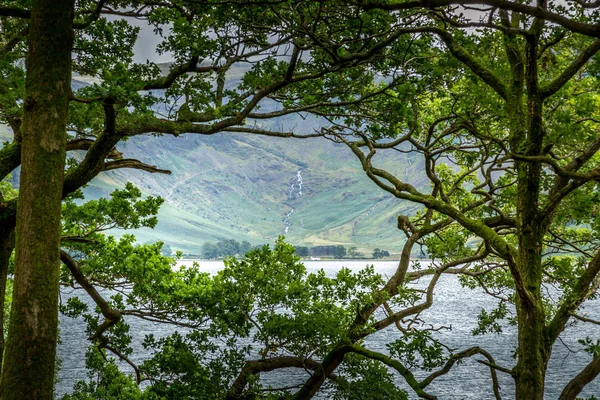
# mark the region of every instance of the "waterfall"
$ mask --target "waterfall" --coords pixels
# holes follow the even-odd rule
[[[288,196],[288,200],[293,200],[298,198],[302,196],[302,194],[303,178],[301,174],[302,170],[299,170],[296,175],[296,179],[291,185],[289,189]]]
[[[302,194],[302,189],[303,179],[301,173],[303,171],[299,170],[297,173],[297,180],[298,190],[298,196],[299,198]]]
[[[301,197],[302,196],[303,178],[301,174],[303,170],[299,170],[296,174],[296,179],[291,185],[288,192],[288,201],[292,201]],[[284,222],[284,233],[287,234],[291,225],[291,216],[294,212],[295,208],[288,204],[292,208],[286,215]]]
[[[288,234],[289,228],[291,224],[290,218],[293,213],[294,213],[295,209],[292,207],[290,212],[287,214],[286,215],[285,222],[285,226],[284,233]]]

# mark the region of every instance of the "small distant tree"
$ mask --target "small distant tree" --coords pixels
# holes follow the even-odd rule
[[[247,241],[242,241],[240,245],[240,255],[244,255],[248,252],[252,250],[252,244]]]
[[[346,255],[346,248],[342,245],[338,245],[334,247],[333,255],[334,257],[340,259],[345,257]]]
[[[361,258],[365,256],[362,253],[358,252],[356,247],[354,246],[353,246],[349,248],[347,252],[347,257],[352,259]]]
[[[205,259],[216,259],[217,257],[217,248],[215,244],[211,242],[205,242],[202,246],[202,257]]]
[[[375,248],[372,254],[373,258],[378,259],[383,257],[383,252],[379,248]]]
[[[296,254],[300,257],[308,257],[309,255],[309,251],[308,247],[304,246],[298,246],[296,247],[295,248]]]

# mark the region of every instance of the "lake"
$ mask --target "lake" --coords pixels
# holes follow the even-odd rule
[[[435,290],[434,305],[422,314],[422,319],[435,326],[452,326],[451,332],[443,330],[435,334],[437,338],[450,347],[460,350],[474,346],[479,346],[491,353],[499,365],[509,368],[514,367],[515,361],[512,357],[517,341],[516,328],[510,327],[501,333],[474,337],[470,334],[477,324],[477,317],[481,309],[492,310],[497,303],[480,290],[469,290],[461,287],[456,276],[445,276],[440,279]],[[577,340],[589,336],[594,340],[600,337],[600,326],[576,323],[565,330],[555,345],[549,365],[546,383],[546,399],[557,399],[564,385],[573,377],[591,360],[591,356],[583,351]],[[450,373],[437,379],[426,389],[429,393],[437,395],[440,399],[493,399],[489,368],[475,361],[476,357],[472,357],[459,365],[455,365]],[[60,333],[62,342],[58,347],[58,357],[63,361],[58,376],[57,395],[69,392],[76,381],[86,378],[84,354],[87,346],[84,321],[60,316]],[[377,273],[389,277],[396,270],[397,262],[337,261],[306,261],[305,265],[309,273],[322,269],[330,276],[344,266],[356,272],[369,264],[373,264]],[[396,339],[401,333],[391,327],[370,337],[364,345],[369,349],[386,352],[385,344]],[[267,374],[264,378],[269,382],[285,381],[287,385],[305,378],[305,373],[297,370],[286,370],[282,372]],[[141,339],[146,334],[153,333],[158,335],[165,334],[164,328],[146,321],[137,321],[131,325]],[[497,372],[504,400],[514,398],[512,379],[502,372]],[[592,300],[587,303],[585,311],[590,318],[600,319],[600,300]],[[221,261],[199,261],[202,271],[214,273],[224,267]],[[600,380],[596,379],[586,387],[580,396],[587,397],[600,394]],[[424,278],[414,284],[420,288],[426,287],[430,279]],[[402,377],[398,375],[397,384],[407,388]],[[180,265],[191,265],[192,260],[181,260]],[[416,374],[418,378],[428,374]],[[317,398],[326,399],[326,394]],[[133,349],[141,349],[139,344]]]

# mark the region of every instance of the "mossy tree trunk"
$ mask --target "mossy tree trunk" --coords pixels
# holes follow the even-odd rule
[[[5,332],[4,317],[3,311],[4,311],[6,292],[6,285],[10,258],[14,247],[14,230],[12,227],[7,229],[0,228],[0,316],[0,368],[2,364],[4,349],[4,336]]]
[[[60,252],[61,204],[65,157],[68,99],[70,91],[73,11],[75,0],[34,0],[31,6],[31,18],[27,62],[26,92],[22,130],[22,146],[20,187],[17,211],[15,275],[13,299],[0,388],[0,397],[4,400],[21,399],[52,399],[57,335]]]

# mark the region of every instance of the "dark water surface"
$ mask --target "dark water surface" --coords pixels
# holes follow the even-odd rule
[[[423,320],[435,326],[452,326],[451,331],[441,330],[436,337],[450,347],[459,350],[478,345],[492,354],[498,364],[511,369],[516,361],[511,357],[516,347],[516,329],[510,326],[501,333],[474,337],[470,334],[477,324],[477,317],[482,308],[490,311],[496,307],[496,301],[479,290],[471,290],[460,287],[456,276],[443,276],[438,283],[434,295],[434,305],[421,315]],[[557,399],[566,383],[581,371],[592,358],[577,341],[588,336],[594,340],[600,338],[600,326],[577,323],[567,327],[554,347],[546,379],[546,399]],[[427,388],[428,392],[444,399],[458,400],[463,399],[494,399],[489,368],[475,361],[480,356],[475,356],[458,365],[454,366],[450,373],[437,379]],[[57,388],[58,395],[71,392],[74,382],[86,378],[84,354],[88,344],[84,330],[84,321],[61,316],[60,325],[62,343],[58,346],[58,356],[62,361]],[[357,271],[365,267],[366,261],[306,261],[308,273],[323,269],[331,276],[343,266]],[[401,334],[394,327],[368,337],[365,346],[372,350],[386,352],[386,344],[398,338]],[[263,379],[272,384],[283,382],[285,386],[304,381],[306,374],[297,370],[286,370],[265,375]],[[167,335],[172,331],[151,322],[135,320],[131,322],[131,329],[140,340],[147,334]],[[514,399],[514,386],[511,378],[502,372],[498,373],[503,399]],[[389,277],[396,270],[397,262],[373,262],[376,272]],[[600,300],[590,300],[583,311],[591,318],[600,319]],[[587,385],[580,396],[584,398],[594,395],[600,396],[600,378]],[[215,272],[223,267],[223,263],[202,261],[199,266],[207,272]],[[427,286],[430,278],[424,278],[415,285],[423,289]],[[138,357],[143,356],[141,344],[134,346]],[[399,374],[397,379],[398,385],[408,388]],[[417,374],[417,378],[422,378],[427,374]],[[326,399],[328,395],[322,394],[319,398]],[[181,264],[191,264],[190,260]]]

